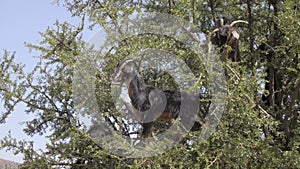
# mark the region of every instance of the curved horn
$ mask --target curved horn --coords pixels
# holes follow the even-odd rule
[[[135,62],[133,62],[135,61],[130,59],[124,62],[119,66],[118,70],[125,71],[123,72],[129,73],[133,71],[133,68],[131,67],[126,67],[128,63],[132,62],[134,65],[135,66],[136,66]],[[124,69],[125,68],[127,69]]]
[[[235,20],[237,21],[233,21],[230,25],[231,27],[238,23],[244,23],[248,24],[248,22],[247,21],[239,20]]]

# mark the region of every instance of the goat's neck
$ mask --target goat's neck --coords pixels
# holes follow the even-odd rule
[[[135,96],[138,96],[139,92],[140,93],[143,86],[143,84],[142,84],[140,79],[138,75],[136,75],[130,82],[128,86],[128,90],[129,96],[131,100],[134,100]]]

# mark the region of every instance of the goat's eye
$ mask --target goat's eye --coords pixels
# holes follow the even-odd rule
[[[228,31],[225,29],[226,30],[223,29],[220,33],[221,36],[227,36],[228,35]]]
[[[133,71],[133,67],[131,65],[127,65],[123,68],[123,72],[127,73],[131,73]]]

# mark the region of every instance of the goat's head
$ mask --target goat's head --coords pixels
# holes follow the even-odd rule
[[[137,75],[138,71],[138,67],[134,60],[127,60],[118,66],[117,71],[114,73],[113,78],[113,82],[116,83],[124,83],[129,84],[132,79]]]
[[[234,27],[235,24],[240,23],[249,23],[247,22],[242,20],[238,20],[234,21],[229,24],[228,20],[221,17],[216,24],[216,28],[212,31],[211,36],[211,43],[219,47],[222,47],[221,51],[222,55],[222,60],[229,58],[233,61],[240,61],[239,46],[238,48],[239,35],[237,30],[238,29]]]

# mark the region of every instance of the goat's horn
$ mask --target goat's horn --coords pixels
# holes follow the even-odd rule
[[[244,23],[248,24],[248,22],[247,21],[239,20],[235,20],[237,21],[233,21],[230,25],[231,27],[235,25],[237,23]]]
[[[224,19],[222,18],[220,18],[220,23],[222,27],[224,24]]]

